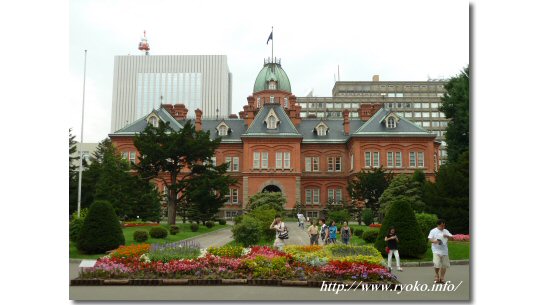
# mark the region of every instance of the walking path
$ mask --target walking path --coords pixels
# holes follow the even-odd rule
[[[187,239],[185,240],[198,242],[202,248],[207,248],[211,246],[215,247],[222,246],[232,241],[233,241],[232,233],[231,228],[228,228],[215,231],[202,235]]]
[[[308,228],[306,222],[305,225],[305,229],[303,230],[304,229],[298,227],[298,223],[297,221],[293,222],[289,221],[285,223],[288,230],[289,239],[285,241],[286,246],[287,245],[309,245],[309,237],[306,230]]]

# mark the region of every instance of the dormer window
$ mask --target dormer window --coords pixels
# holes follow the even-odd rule
[[[327,135],[328,127],[324,122],[320,122],[315,128],[316,134],[319,136],[325,136]]]
[[[274,81],[270,81],[269,84],[269,86],[268,86],[270,90],[275,90],[277,89],[276,82]]]
[[[387,128],[394,128],[396,127],[396,123],[394,117],[389,117],[387,123]]]
[[[230,128],[229,127],[225,122],[221,122],[217,127],[218,135],[221,136],[227,136],[229,133]]]
[[[156,128],[159,126],[159,119],[155,114],[151,114],[149,118],[147,120],[148,124],[149,124]]]
[[[265,123],[266,123],[268,129],[276,129],[278,125],[279,121],[279,120],[275,112],[274,113],[274,109],[271,109],[265,119]]]
[[[274,103],[274,96],[270,96],[270,103]]]

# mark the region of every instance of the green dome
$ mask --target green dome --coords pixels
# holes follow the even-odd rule
[[[281,67],[279,63],[268,63],[266,62],[264,66],[257,76],[254,86],[253,93],[269,89],[269,81],[273,80],[277,82],[277,90],[281,90],[286,91],[291,93],[291,85],[287,75],[285,71]]]

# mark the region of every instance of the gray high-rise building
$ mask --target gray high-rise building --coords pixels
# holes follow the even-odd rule
[[[231,113],[232,75],[229,70],[226,55],[145,55],[137,56],[129,55],[127,56],[115,56],[113,88],[111,130],[114,132],[142,117],[154,109],[158,109],[161,104],[184,104],[189,111],[188,116],[194,118],[194,110],[198,108],[202,110],[205,117],[226,117]]]

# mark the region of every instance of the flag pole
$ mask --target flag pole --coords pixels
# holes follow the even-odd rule
[[[77,211],[77,215],[80,219],[81,201],[81,194],[82,172],[83,160],[82,151],[83,137],[84,115],[85,91],[86,66],[86,64],[87,50],[83,50],[85,51],[84,58],[84,72],[83,89],[82,110],[81,136],[81,139],[79,147],[79,169],[78,190],[78,198]]]
[[[273,51],[274,36],[273,35],[273,27],[272,25],[272,30],[271,34],[272,40],[271,38],[272,46],[272,55],[271,57],[273,62],[274,62]]]

